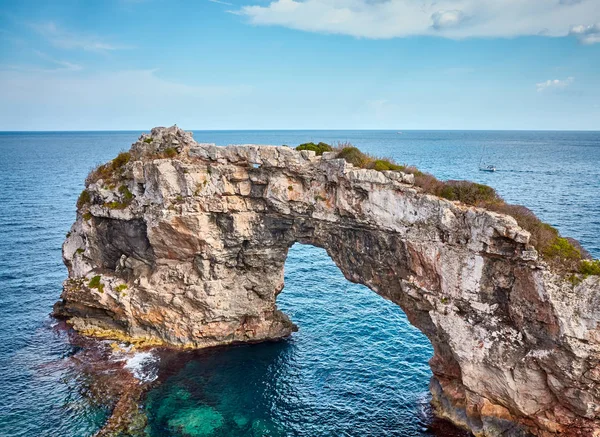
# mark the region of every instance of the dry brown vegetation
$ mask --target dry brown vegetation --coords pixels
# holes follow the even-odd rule
[[[122,169],[131,159],[131,154],[128,152],[121,152],[111,161],[105,164],[99,165],[96,169],[92,170],[86,179],[86,185],[96,182],[101,179],[105,181],[112,181],[115,177],[119,178]]]
[[[561,237],[557,229],[548,224],[543,222],[530,210],[523,206],[506,203],[496,192],[492,187],[468,181],[458,180],[441,181],[430,174],[419,171],[417,168],[398,164],[390,159],[378,158],[361,151],[350,143],[338,143],[336,147],[323,143],[319,143],[316,147],[322,150],[327,146],[331,150],[337,152],[337,157],[345,159],[349,163],[359,168],[374,169],[380,171],[388,170],[397,171],[413,174],[415,178],[415,185],[419,187],[425,192],[453,201],[459,201],[465,204],[485,208],[492,211],[512,216],[520,226],[531,234],[530,242],[537,250],[543,258],[557,270],[580,273],[584,275],[600,274],[600,260],[588,261],[589,255],[576,240]],[[314,150],[313,143],[308,143],[312,146],[301,145],[302,150]]]
[[[176,149],[172,147],[168,147],[164,149],[164,155],[169,158],[175,157],[178,153]]]

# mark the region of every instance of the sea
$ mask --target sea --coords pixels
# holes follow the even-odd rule
[[[407,436],[461,436],[468,435],[431,416],[428,387],[431,374],[428,363],[433,351],[426,337],[409,324],[401,309],[362,286],[347,281],[323,249],[295,244],[285,264],[285,286],[276,303],[299,327],[299,331],[283,341],[182,353],[161,350],[141,352],[127,358],[124,368],[149,387],[140,402],[140,410],[147,418],[145,436]],[[102,363],[89,364],[89,346],[73,340],[71,331],[49,316],[67,273],[61,258],[61,245],[75,217],[75,204],[87,173],[98,164],[106,162],[130,146],[142,132],[0,132],[0,436],[88,437],[99,431],[114,405],[108,384],[94,382]],[[295,146],[304,142],[350,142],[367,152],[415,166],[442,179],[467,179],[490,185],[508,202],[525,205],[565,235],[578,239],[594,257],[600,257],[600,132],[514,131],[194,131],[195,141],[222,145],[247,143]],[[496,173],[479,172],[480,163],[496,165]]]

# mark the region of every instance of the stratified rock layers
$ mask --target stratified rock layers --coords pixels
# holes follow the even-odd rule
[[[67,318],[75,329],[85,334],[128,339],[135,342],[197,348],[239,342],[253,342],[286,337],[296,328],[276,307],[276,297],[283,287],[284,264],[288,250],[296,241],[324,248],[349,281],[361,283],[400,306],[413,324],[429,338],[435,351],[430,363],[434,376],[431,383],[435,412],[481,436],[559,435],[572,436],[600,436],[600,292],[598,276],[570,282],[550,270],[528,243],[529,236],[511,217],[429,196],[412,185],[412,176],[398,172],[357,169],[328,153],[321,157],[283,147],[250,145],[221,147],[193,142],[192,135],[175,127],[154,129],[131,147],[131,160],[115,170],[115,175],[89,182],[76,219],[62,250],[70,274],[54,313]]]

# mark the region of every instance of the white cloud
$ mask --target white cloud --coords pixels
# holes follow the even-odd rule
[[[285,0],[273,0],[267,5],[249,5],[232,12],[246,17],[254,25],[275,25],[308,31],[349,35],[370,38],[388,38],[418,35],[435,35],[456,39],[472,37],[510,37],[528,35],[564,36],[578,32],[579,26],[572,30],[572,25],[600,22],[600,8],[597,0],[434,0]],[[584,25],[586,32],[597,33],[597,28]],[[595,36],[586,36],[582,42],[595,42]]]
[[[92,35],[79,34],[65,30],[52,21],[41,23],[33,23],[29,26],[56,47],[66,49],[81,49],[87,51],[109,51],[127,49],[133,48],[129,46],[111,44],[104,41],[100,38]]]
[[[231,6],[234,4],[225,1],[219,0],[207,0],[210,2],[225,5]]]
[[[600,24],[595,24],[591,25],[584,25],[572,26],[570,30],[570,34],[575,36],[584,44],[589,44],[600,43]]]
[[[570,85],[574,82],[574,77],[569,77],[563,80],[556,79],[549,80],[542,82],[536,84],[537,91],[542,92],[552,90],[560,90],[564,89]]]
[[[458,26],[465,18],[464,14],[459,10],[452,10],[448,11],[444,10],[434,12],[431,17],[433,22],[432,26],[436,29],[440,29]]]

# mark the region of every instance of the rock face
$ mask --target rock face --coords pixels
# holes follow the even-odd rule
[[[143,343],[196,348],[240,342],[254,342],[285,337],[296,328],[276,307],[276,297],[283,287],[283,269],[288,250],[296,241],[324,248],[349,281],[361,283],[400,306],[413,324],[429,338],[435,351],[431,360],[433,404],[437,413],[481,436],[600,436],[600,280],[597,276],[571,282],[552,272],[528,243],[529,235],[510,217],[426,195],[412,185],[413,176],[399,172],[356,169],[330,152],[321,157],[284,147],[248,145],[221,147],[193,142],[192,135],[176,128],[156,128],[133,144],[129,155],[87,179],[86,194],[80,199],[77,218],[64,244],[62,253],[70,274],[54,314],[67,318],[75,329],[85,334]]]

